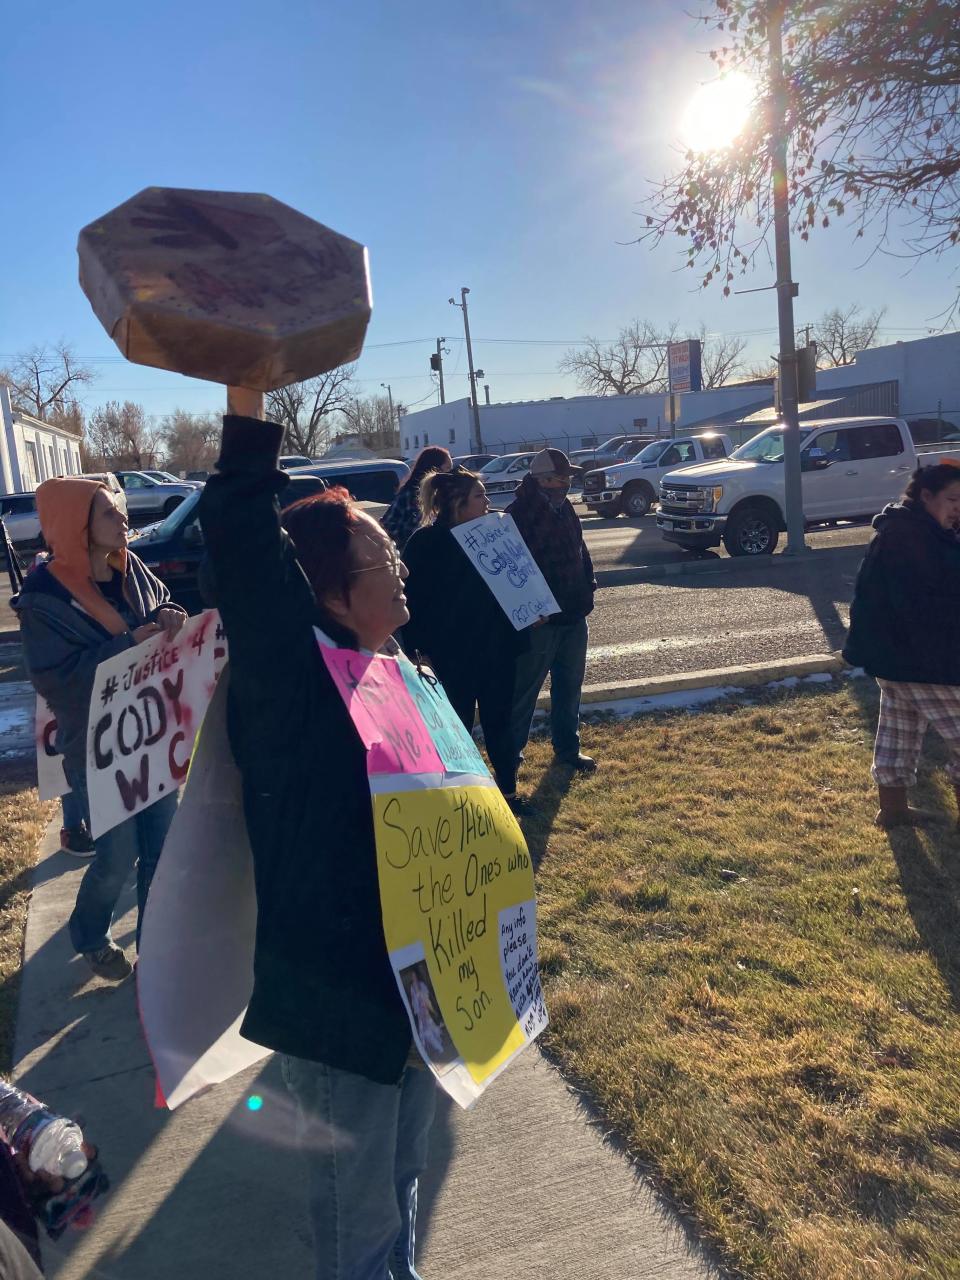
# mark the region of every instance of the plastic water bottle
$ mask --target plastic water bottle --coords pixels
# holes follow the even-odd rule
[[[0,1128],[15,1151],[26,1155],[31,1171],[71,1180],[80,1177],[87,1169],[88,1159],[83,1150],[83,1134],[78,1125],[50,1110],[36,1099],[5,1081],[0,1081]]]

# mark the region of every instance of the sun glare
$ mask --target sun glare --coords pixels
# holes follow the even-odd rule
[[[752,78],[741,72],[731,73],[702,85],[696,91],[683,114],[680,127],[680,134],[683,145],[697,151],[719,151],[731,144],[747,123],[756,94],[756,84]]]

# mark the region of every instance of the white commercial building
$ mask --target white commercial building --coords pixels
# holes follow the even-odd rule
[[[670,434],[667,400],[663,394],[649,395],[556,397],[548,400],[481,405],[479,409],[482,451],[499,454],[554,445],[568,451],[592,446],[614,434]],[[446,446],[455,456],[475,452],[473,410],[468,398],[406,415],[401,420],[401,448],[406,456],[429,444]],[[676,396],[679,406],[678,430],[713,417],[725,420],[729,415],[760,408],[772,402],[772,385],[741,385]]]
[[[614,434],[670,434],[668,400],[664,395],[556,397],[540,401],[498,403],[479,406],[480,442],[476,440],[473,410],[467,398],[405,415],[401,421],[401,450],[408,457],[427,444],[446,446],[455,456],[476,452],[505,453],[554,445],[566,450],[589,448]],[[817,372],[816,401],[808,403],[806,416],[837,416],[859,413],[890,413],[906,418],[921,441],[960,429],[960,333],[951,333],[862,351],[851,364]],[[738,384],[679,395],[678,430],[717,425],[742,440],[772,419],[773,383]]]
[[[3,493],[31,492],[43,481],[52,477],[81,474],[80,438],[64,428],[49,424],[13,408],[8,387],[0,384],[0,478]]]

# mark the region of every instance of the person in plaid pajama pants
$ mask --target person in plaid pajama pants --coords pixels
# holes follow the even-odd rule
[[[844,659],[877,678],[882,694],[872,773],[880,795],[876,824],[884,828],[918,824],[936,816],[909,806],[909,790],[914,785],[925,729],[932,724],[947,744],[951,753],[947,770],[960,806],[960,521],[960,463],[944,462],[917,468],[900,503],[891,504],[873,521],[877,532],[868,549],[856,582]]]

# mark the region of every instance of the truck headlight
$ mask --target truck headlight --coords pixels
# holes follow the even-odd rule
[[[703,490],[703,511],[715,511],[722,498],[723,490],[723,486],[714,486],[714,487]]]

